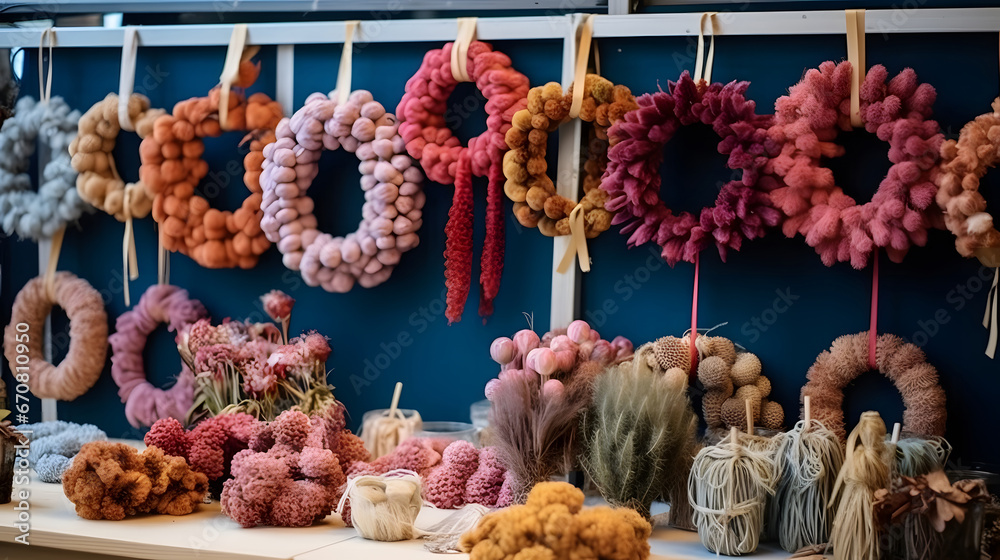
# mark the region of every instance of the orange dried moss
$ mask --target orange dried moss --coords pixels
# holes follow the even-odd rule
[[[583,509],[584,496],[582,491],[565,482],[544,482],[536,485],[528,496],[526,504],[515,506],[486,515],[474,529],[462,536],[460,545],[463,550],[470,553],[470,560],[644,560],[651,554],[648,539],[651,533],[651,525],[641,515],[627,508],[598,507]]]
[[[76,505],[76,514],[86,519],[100,519],[119,520],[129,516],[145,513],[184,515],[194,511],[208,492],[208,480],[206,475],[191,470],[183,458],[166,455],[157,447],[148,447],[141,453],[129,445],[104,441],[95,441],[82,446],[69,468],[63,475],[63,489],[68,499]]]

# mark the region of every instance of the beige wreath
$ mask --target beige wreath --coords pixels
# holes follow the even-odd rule
[[[118,114],[118,94],[110,93],[101,101],[92,106],[79,120],[78,135],[69,146],[72,166],[78,172],[77,189],[81,198],[95,207],[113,216],[123,223],[129,218],[144,218],[151,212],[153,200],[142,181],[126,184],[116,171],[112,152],[121,129]],[[149,99],[140,94],[132,94],[129,99],[128,111],[140,139],[152,134],[154,121],[166,112],[162,109],[151,109]],[[127,213],[125,205],[126,193],[129,200]]]

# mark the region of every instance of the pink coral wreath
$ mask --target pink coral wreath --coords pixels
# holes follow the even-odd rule
[[[905,69],[887,83],[888,71],[878,64],[868,71],[860,91],[860,113],[865,129],[889,144],[888,158],[893,164],[870,202],[860,205],[835,184],[832,170],[823,166],[822,158],[842,156],[845,149],[835,143],[839,131],[851,130],[851,67],[849,62],[835,63],[829,61],[807,72],[804,79],[776,102],[775,121],[769,132],[771,139],[781,145],[781,151],[766,167],[785,183],[771,193],[773,203],[786,215],[782,230],[789,238],[801,233],[809,245],[815,248],[827,266],[848,261],[857,269],[865,268],[876,247],[883,247],[894,262],[900,262],[911,245],[924,246],[928,228],[940,226],[941,218],[935,203],[936,188],[931,176],[943,138],[938,123],[929,117],[937,94],[931,85],[919,83],[913,69]]]
[[[944,390],[939,386],[937,370],[928,361],[920,348],[892,334],[878,335],[876,350],[876,368],[894,383],[901,394],[906,408],[903,414],[903,433],[924,436],[944,436],[947,413]],[[839,435],[841,441],[846,438],[843,409],[843,389],[856,378],[868,371],[869,335],[867,331],[858,334],[841,336],[834,341],[829,350],[822,352],[808,371],[806,384],[801,391],[801,397],[811,396],[812,417]]]
[[[654,239],[662,248],[662,257],[672,266],[681,260],[693,262],[698,253],[714,241],[724,261],[728,249],[739,250],[744,239],[753,239],[763,236],[767,228],[777,225],[781,214],[772,207],[768,191],[778,185],[773,177],[762,175],[761,171],[773,154],[768,152],[767,130],[771,117],[755,114],[755,102],[744,97],[750,82],[732,82],[725,84],[698,85],[685,71],[677,82],[668,82],[668,92],[660,91],[637,98],[638,109],[630,112],[608,131],[612,146],[608,152],[609,163],[600,187],[609,194],[604,207],[614,214],[613,224],[626,223],[621,233],[630,234],[628,245],[633,248]],[[659,197],[662,148],[681,127],[701,122],[710,125],[721,140],[718,146],[719,152],[729,156],[727,164],[730,169],[743,171],[741,179],[729,181],[721,190],[714,206],[702,209],[698,217],[688,212],[673,213]]]
[[[146,345],[148,335],[161,323],[166,323],[169,330],[179,336],[184,327],[209,315],[200,301],[189,298],[186,290],[170,285],[156,284],[149,287],[133,309],[120,315],[116,321],[116,332],[108,338],[112,351],[111,376],[119,388],[118,394],[125,404],[125,414],[132,427],[150,426],[163,417],[184,418],[193,403],[195,378],[190,369],[184,364],[175,384],[169,389],[158,388],[147,380],[144,364],[143,351]]]

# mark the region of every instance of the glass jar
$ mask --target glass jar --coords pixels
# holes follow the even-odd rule
[[[464,440],[472,443],[478,446],[478,430],[474,425],[462,422],[423,422],[423,426],[421,430],[417,431],[413,436],[417,437],[443,439],[451,441]]]

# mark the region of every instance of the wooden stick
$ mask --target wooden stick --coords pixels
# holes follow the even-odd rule
[[[391,417],[395,414],[400,397],[402,388],[402,382],[397,382],[395,386],[394,393],[392,399],[391,404],[388,415]]]
[[[754,425],[753,416],[752,405],[749,399],[745,399],[745,403],[747,423],[747,433],[751,435],[754,433]]]
[[[811,418],[811,397],[807,395],[803,397],[804,403],[804,422],[803,431],[808,429]]]

